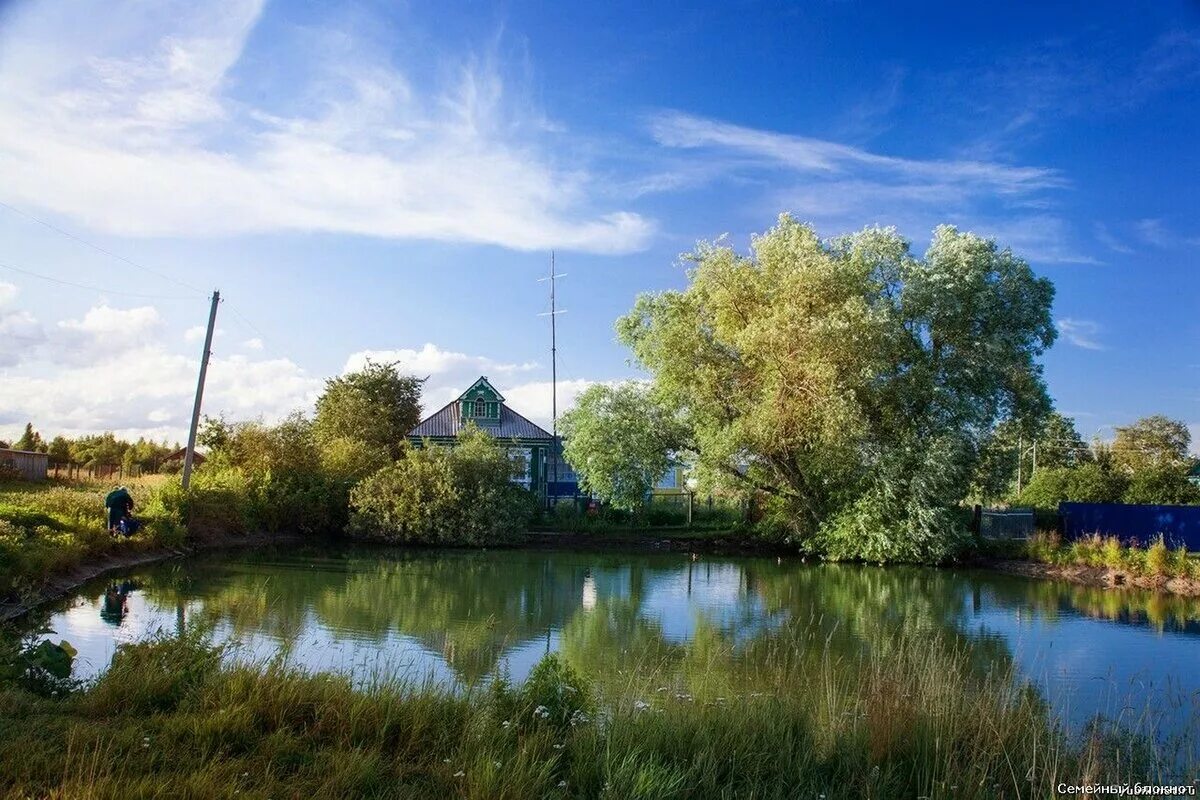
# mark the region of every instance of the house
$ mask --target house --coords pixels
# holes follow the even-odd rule
[[[1188,472],[1187,477],[1188,481],[1196,485],[1200,486],[1200,460],[1197,460]]]
[[[0,468],[5,468],[19,474],[24,480],[41,481],[46,479],[48,466],[48,453],[12,449],[0,448]]]
[[[422,446],[426,441],[445,446],[453,445],[459,432],[471,422],[494,437],[506,442],[510,451],[521,457],[525,465],[524,473],[516,481],[544,499],[549,491],[551,497],[573,497],[578,493],[577,477],[561,457],[561,440],[556,441],[553,435],[506,405],[505,400],[485,376],[481,376],[462,395],[419,423],[407,436],[415,446]]]
[[[179,468],[183,465],[186,454],[186,448],[181,448],[162,459],[162,466],[170,468]],[[206,457],[202,453],[196,452],[193,455],[193,465],[198,466],[202,464],[206,461]]]

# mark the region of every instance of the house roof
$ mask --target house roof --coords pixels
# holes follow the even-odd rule
[[[500,425],[479,425],[483,429],[497,438],[538,439],[552,439],[551,434],[502,403],[500,407]],[[409,433],[410,437],[422,438],[429,437],[454,437],[465,425],[460,416],[460,401],[455,400],[421,422]]]
[[[482,386],[491,392],[501,403],[506,399],[495,388],[485,376],[481,376],[464,392],[457,398],[461,400]]]

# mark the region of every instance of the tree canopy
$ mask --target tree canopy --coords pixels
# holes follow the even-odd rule
[[[368,361],[362,369],[327,380],[324,391],[316,405],[315,433],[322,443],[330,443],[339,439],[362,442],[372,452],[385,451],[390,459],[398,458],[408,433],[420,420],[420,398],[424,379],[400,374],[395,363],[382,364]]]
[[[768,499],[768,522],[790,540],[833,557],[862,557],[874,560],[936,560],[948,556],[962,527],[953,508],[966,494],[984,441],[1002,418],[1038,419],[1050,410],[1038,358],[1057,335],[1050,315],[1054,287],[1006,247],[948,226],[938,227],[923,258],[912,255],[909,244],[892,229],[872,229],[825,241],[811,228],[784,214],[770,231],[753,239],[748,257],[723,243],[701,243],[691,255],[687,289],[640,296],[632,312],[617,322],[618,336],[653,378],[649,396],[667,418],[680,420],[688,453],[709,485],[753,491]],[[595,450],[571,460],[587,481],[602,481],[588,463]]]
[[[1116,428],[1116,434],[1112,446],[1112,458],[1114,463],[1130,472],[1136,472],[1145,468],[1179,465],[1187,461],[1191,438],[1189,429],[1185,423],[1159,414],[1141,418],[1130,425]]]
[[[679,419],[654,400],[649,385],[627,382],[614,387],[603,384],[593,385],[580,394],[573,409],[563,415],[559,424],[565,440],[564,454],[568,462],[575,465],[584,489],[605,498],[618,508],[633,510],[640,508],[645,495],[671,465],[671,455],[683,447],[687,431]]]

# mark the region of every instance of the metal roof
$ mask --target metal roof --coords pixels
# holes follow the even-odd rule
[[[551,434],[502,403],[500,404],[500,425],[479,424],[479,427],[497,438],[508,439],[552,439]],[[418,438],[433,437],[455,437],[465,424],[460,417],[460,402],[455,400],[421,422],[409,432],[409,436]]]

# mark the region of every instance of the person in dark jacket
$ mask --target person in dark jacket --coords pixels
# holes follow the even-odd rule
[[[119,486],[107,495],[104,502],[108,513],[108,527],[111,532],[117,532],[122,519],[130,514],[134,506],[134,500],[125,486]]]

